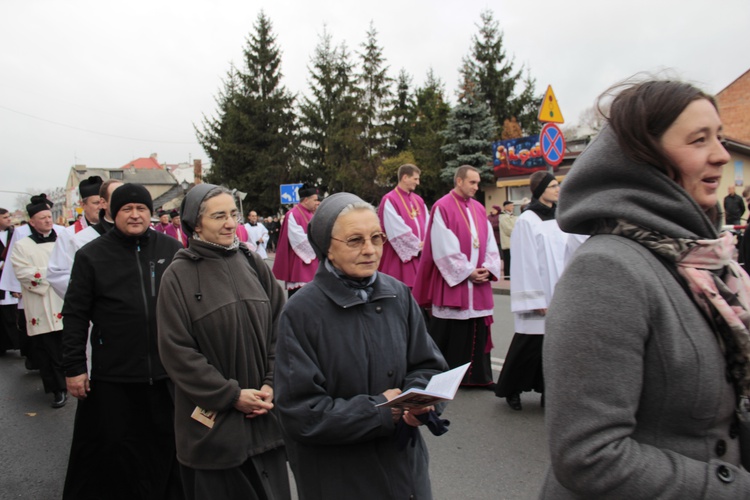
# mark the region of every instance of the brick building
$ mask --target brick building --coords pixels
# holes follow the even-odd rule
[[[723,125],[723,132],[726,139],[725,146],[731,157],[729,162],[725,165],[719,190],[720,201],[726,196],[728,187],[734,184],[737,194],[743,194],[747,200],[750,195],[750,70],[748,70],[719,92],[716,97]],[[750,214],[746,212],[742,218],[743,225]]]
[[[716,96],[724,126],[724,133],[727,138],[747,144],[750,144],[750,69],[743,74],[718,93]]]

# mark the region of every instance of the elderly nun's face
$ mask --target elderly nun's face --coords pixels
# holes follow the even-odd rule
[[[376,272],[382,255],[383,241],[379,219],[376,214],[367,209],[355,209],[338,218],[333,226],[328,254],[328,258],[334,266],[348,276],[354,278],[366,278],[371,276]]]
[[[196,225],[195,232],[199,235],[202,240],[224,246],[230,246],[234,241],[237,222],[238,211],[232,196],[228,194],[224,193],[207,200],[204,213]]]

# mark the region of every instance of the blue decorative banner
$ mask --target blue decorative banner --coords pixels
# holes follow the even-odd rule
[[[496,178],[526,175],[539,170],[546,170],[547,166],[542,156],[539,140],[539,135],[535,135],[526,137],[494,142],[493,145],[493,170]]]

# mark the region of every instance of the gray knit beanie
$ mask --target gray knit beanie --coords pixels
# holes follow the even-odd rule
[[[202,183],[194,186],[186,195],[182,202],[180,211],[181,217],[181,223],[182,229],[189,238],[193,235],[195,227],[198,221],[198,216],[201,203],[210,191],[218,186],[206,183]]]
[[[318,207],[308,226],[308,239],[315,252],[318,259],[322,261],[326,258],[330,244],[332,230],[335,222],[342,210],[349,205],[364,201],[353,193],[341,192],[332,195],[323,200]]]

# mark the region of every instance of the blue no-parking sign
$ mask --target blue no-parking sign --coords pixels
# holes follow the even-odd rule
[[[558,166],[563,160],[566,145],[564,137],[559,128],[553,123],[547,123],[542,129],[540,135],[540,143],[542,156],[547,163],[554,167]]]
[[[280,185],[280,200],[281,204],[295,204],[300,202],[299,195],[299,189],[301,189],[304,184],[288,184]]]

